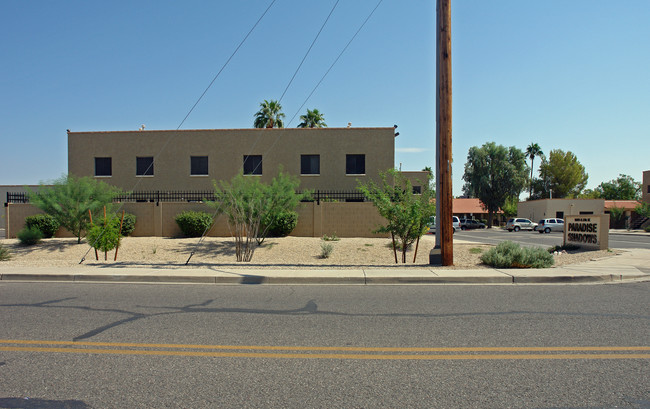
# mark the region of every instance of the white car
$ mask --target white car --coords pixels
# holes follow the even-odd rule
[[[432,216],[429,221],[427,234],[435,234],[436,232],[436,217]],[[460,220],[457,216],[453,216],[452,219],[452,223],[453,233],[455,233],[457,229],[460,230],[461,228],[460,224]]]

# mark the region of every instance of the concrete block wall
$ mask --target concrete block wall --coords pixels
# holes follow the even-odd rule
[[[384,220],[379,214],[373,204],[368,202],[306,202],[300,204],[297,210],[299,216],[298,223],[291,235],[299,237],[321,237],[326,234],[341,237],[387,237],[386,234],[372,233],[378,226],[384,224]],[[200,211],[214,213],[214,209],[203,203],[145,202],[147,203],[124,203],[120,210],[136,215],[136,226],[132,236],[181,237],[181,232],[175,221],[176,215],[187,210]],[[17,204],[11,203],[4,209],[7,222],[6,238],[16,238],[17,233],[24,227],[24,217],[43,212],[29,204]],[[219,215],[207,236],[215,237],[230,237],[231,233],[225,216]],[[73,237],[70,233],[60,228],[55,237]]]

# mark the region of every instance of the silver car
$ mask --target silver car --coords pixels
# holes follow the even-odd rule
[[[552,231],[557,231],[564,232],[564,220],[557,218],[553,218],[551,219],[545,219],[541,220],[536,228],[539,233],[549,233]]]
[[[535,223],[528,219],[524,218],[512,218],[507,221],[506,228],[509,232],[513,231],[517,232],[520,230],[533,230],[537,227],[537,223]]]

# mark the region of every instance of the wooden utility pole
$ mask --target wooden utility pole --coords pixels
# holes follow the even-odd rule
[[[451,60],[451,0],[437,0],[437,20],[436,91],[437,110],[436,115],[436,155],[437,173],[436,177],[437,217],[436,247],[440,246],[442,266],[448,266],[453,265],[453,209],[451,168],[452,162],[452,83]]]

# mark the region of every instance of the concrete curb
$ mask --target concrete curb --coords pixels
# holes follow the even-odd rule
[[[86,274],[4,273],[0,275],[0,281],[24,281],[82,283],[145,283],[242,285],[412,285],[416,284],[425,285],[496,284],[566,284],[620,282],[642,279],[650,279],[650,274],[581,274],[535,275],[531,274],[515,275],[493,270],[471,274],[446,274],[440,275],[430,274],[418,275],[406,273],[402,275],[393,273],[392,275],[367,273],[350,275],[343,274],[333,275],[292,276],[285,274],[253,274],[219,275],[207,274],[202,275],[142,274]]]

